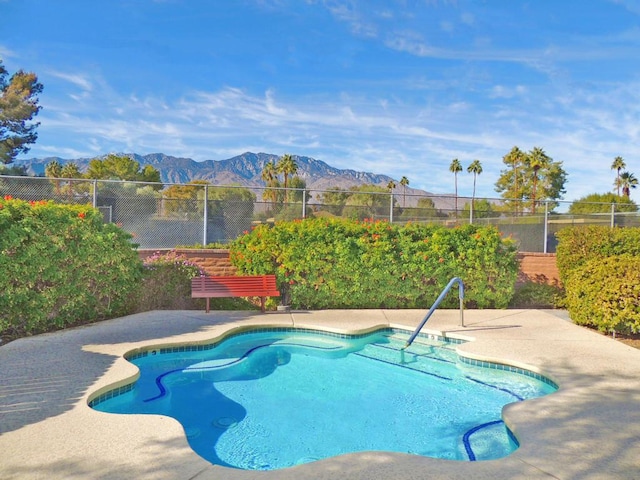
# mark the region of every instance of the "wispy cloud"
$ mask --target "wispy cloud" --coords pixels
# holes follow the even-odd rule
[[[0,45],[0,59],[4,60],[4,59],[16,57],[17,55],[16,53],[7,47],[3,45]]]
[[[362,6],[365,10],[367,5],[361,5],[359,2],[351,0],[327,0],[323,2],[328,11],[340,22],[348,24],[350,29],[355,35],[370,38],[378,36],[378,27],[360,11]]]
[[[478,184],[479,194],[495,197],[493,186],[503,166],[501,159],[514,144],[525,150],[541,145],[553,158],[563,161],[570,174],[573,197],[593,191],[592,179],[606,175],[608,158],[620,154],[631,159],[640,157],[640,132],[632,110],[621,106],[628,102],[639,102],[637,85],[618,86],[594,96],[592,92],[575,90],[569,112],[563,111],[562,120],[554,117],[554,99],[533,114],[529,110],[504,112],[490,110],[473,112],[464,103],[439,106],[437,117],[423,116],[420,109],[393,102],[363,102],[356,98],[342,95],[318,102],[306,97],[284,102],[272,89],[258,97],[238,88],[227,88],[212,92],[196,91],[173,102],[161,98],[107,97],[104,104],[93,103],[89,110],[67,109],[43,113],[42,124],[48,132],[38,150],[54,153],[55,148],[46,144],[47,137],[55,137],[56,131],[75,131],[79,143],[64,150],[77,155],[91,155],[104,151],[134,151],[141,154],[156,151],[203,160],[224,158],[241,153],[243,148],[281,154],[287,152],[310,155],[342,168],[357,167],[398,177],[406,174],[412,181],[412,186],[442,193],[453,190],[447,168],[451,158],[458,157],[465,164],[477,158],[483,163],[485,170]],[[511,90],[497,86],[488,94],[498,101],[526,92],[524,88]],[[471,185],[471,180],[464,177],[459,180],[462,191]],[[620,105],[622,109],[618,115],[611,114],[610,105]],[[593,150],[593,138],[599,136],[607,137]],[[465,128],[462,134],[458,126],[463,123]],[[597,189],[609,188],[608,182]]]
[[[39,138],[32,150],[33,155],[91,156],[111,151],[158,152],[200,160],[228,158],[248,150],[309,155],[340,167],[408,177],[412,186],[440,193],[453,191],[453,179],[447,168],[453,157],[466,165],[478,158],[485,169],[478,182],[478,195],[495,196],[493,186],[503,167],[502,158],[515,144],[525,151],[540,145],[569,172],[568,199],[611,188],[608,168],[614,156],[623,155],[631,171],[640,172],[639,79],[634,64],[640,42],[640,29],[633,22],[634,1],[593,2],[616,22],[593,22],[592,15],[581,16],[559,1],[542,10],[525,1],[483,3],[440,0],[405,1],[365,0],[256,0],[194,7],[188,2],[140,2],[138,13],[150,21],[134,25],[123,18],[119,49],[103,39],[111,34],[109,22],[91,24],[95,45],[74,45],[75,39],[59,37],[45,24],[27,40],[18,28],[13,29],[13,42],[0,47],[0,55],[17,55],[27,68],[35,64],[45,89],[41,97]],[[470,192],[473,176],[460,175],[460,192]],[[167,48],[166,30],[157,26],[172,24],[176,40]],[[194,22],[201,14],[209,20],[223,19],[214,29],[210,21]],[[49,17],[58,11],[43,3]],[[122,1],[104,11],[113,14]]]
[[[93,87],[92,83],[87,79],[85,75],[79,74],[74,74],[66,73],[55,71],[49,71],[48,74],[54,77],[59,78],[73,84],[83,90],[88,91],[92,91]]]

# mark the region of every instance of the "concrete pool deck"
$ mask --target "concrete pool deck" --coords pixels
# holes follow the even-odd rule
[[[475,340],[458,347],[460,352],[473,358],[504,362],[543,373],[560,385],[560,390],[552,395],[506,406],[502,416],[520,441],[521,447],[505,459],[477,462],[447,461],[399,453],[369,452],[350,454],[282,470],[263,472],[234,470],[208,463],[190,449],[180,424],[171,418],[146,415],[113,415],[92,410],[86,403],[97,393],[136,374],[137,369],[121,357],[126,351],[145,346],[210,340],[233,328],[249,325],[316,327],[339,331],[353,331],[379,326],[415,328],[425,314],[424,310],[334,310],[330,311],[244,312],[153,311],[44,335],[20,339],[0,347],[0,479],[222,479],[226,480],[385,479],[640,479],[640,351],[571,323],[562,311],[534,310],[465,310],[465,327],[460,327],[458,310],[438,310],[423,331],[469,338]]]

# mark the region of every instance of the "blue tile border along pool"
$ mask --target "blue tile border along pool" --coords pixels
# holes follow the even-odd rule
[[[124,358],[129,361],[150,355],[198,351],[204,351],[212,349],[229,339],[239,336],[258,333],[305,333],[345,339],[362,338],[377,333],[390,333],[411,334],[411,331],[397,328],[382,328],[364,333],[356,333],[352,334],[331,332],[320,329],[289,327],[256,327],[227,335],[211,343],[192,345],[187,344],[170,347],[155,348],[152,346],[132,354],[125,354]],[[488,368],[507,371],[531,377],[543,382],[558,390],[558,385],[547,377],[530,370],[499,363],[473,359],[458,355],[458,360],[462,363],[473,366]],[[135,381],[128,384],[110,390],[90,400],[87,404],[92,408],[107,400],[129,392],[134,388]],[[452,344],[462,344],[468,342],[465,340],[421,332],[417,335],[420,338]]]

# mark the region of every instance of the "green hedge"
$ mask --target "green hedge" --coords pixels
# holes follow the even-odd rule
[[[471,225],[453,228],[423,224],[392,225],[386,222],[375,222],[320,218],[277,223],[273,226],[260,225],[230,244],[230,258],[240,274],[275,274],[283,297],[282,302],[296,308],[428,308],[453,276],[461,277],[465,285],[466,306],[481,308],[506,308],[513,294],[518,267],[514,242],[501,239],[497,228]],[[457,296],[454,292],[443,302],[443,306],[457,306]]]
[[[604,332],[615,331],[621,333],[640,333],[640,228],[615,228],[600,226],[582,226],[563,229],[558,232],[557,263],[561,279],[565,287],[566,295],[566,306],[573,321],[579,324],[596,328]]]
[[[115,316],[127,312],[131,293],[139,287],[142,271],[142,263],[132,245],[130,235],[112,224],[104,224],[100,212],[87,205],[59,205],[48,201],[28,202],[5,196],[0,203],[0,333],[14,336],[27,335]]]
[[[572,270],[595,258],[604,258],[616,255],[627,254],[640,255],[640,228],[615,228],[591,225],[565,228],[556,233],[559,243],[556,250],[557,264],[562,282],[566,284]]]
[[[597,258],[587,261],[577,268],[571,270],[566,286],[566,302],[568,310],[573,321],[578,324],[594,327],[603,332],[613,331],[626,334],[633,333],[640,333],[640,256],[625,254],[602,258]]]

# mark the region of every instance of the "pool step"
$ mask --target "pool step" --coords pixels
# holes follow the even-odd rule
[[[455,356],[452,352],[440,349],[422,349],[422,353],[417,353],[412,345],[412,351],[406,350],[406,351],[388,344],[369,344],[355,354],[372,360],[376,360],[417,371],[445,379],[450,380],[456,368],[456,363]]]

